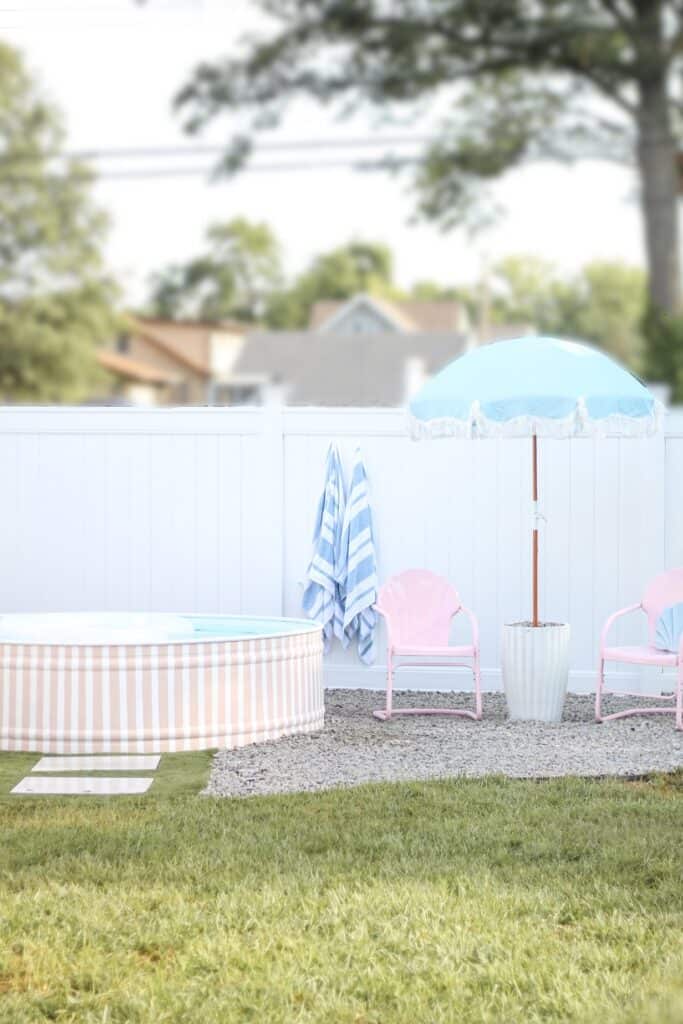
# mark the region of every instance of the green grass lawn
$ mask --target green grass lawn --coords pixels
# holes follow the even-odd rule
[[[577,1022],[581,1024],[673,1024],[683,1021],[683,775],[639,783],[563,780],[537,783],[499,779],[368,786],[353,790],[229,801],[176,793],[170,774],[195,773],[194,790],[207,763],[189,759],[181,770],[181,756],[162,761],[168,784],[141,798],[0,798],[0,1021],[19,1024],[49,1020],[119,1024],[135,1022],[394,1024]],[[0,759],[5,787],[35,762],[14,756]]]

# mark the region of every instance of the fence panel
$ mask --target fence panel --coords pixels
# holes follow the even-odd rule
[[[0,524],[0,612],[80,609],[222,611],[237,614],[301,614],[301,581],[309,560],[312,528],[329,442],[338,441],[348,473],[357,446],[363,451],[371,486],[381,579],[410,566],[425,566],[450,577],[480,617],[485,685],[499,687],[500,623],[528,617],[530,597],[530,446],[526,440],[410,442],[401,410],[176,410],[24,409],[0,409],[0,472],[3,483]],[[549,620],[569,620],[572,626],[572,688],[592,689],[598,631],[609,611],[637,599],[645,581],[655,572],[683,561],[683,414],[672,413],[662,436],[648,440],[545,441],[540,444],[542,511],[542,613]],[[353,651],[335,651],[326,664],[329,685],[383,686],[382,633],[378,663],[370,669],[361,667]],[[469,686],[468,677],[438,672],[405,674],[406,686]],[[640,636],[636,619],[623,625],[617,638],[635,642]],[[635,685],[649,686],[653,674],[638,674]]]

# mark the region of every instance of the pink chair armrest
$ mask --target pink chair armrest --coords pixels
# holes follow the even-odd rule
[[[470,609],[463,605],[461,605],[461,609],[466,615],[470,621],[472,633],[472,644],[476,651],[479,647],[479,629],[477,617],[475,615]]]
[[[386,623],[387,631],[387,642],[390,649],[392,645],[392,622],[391,617],[388,612],[383,609],[377,602],[372,607],[377,613],[383,617]]]
[[[605,647],[608,633],[614,622],[619,618],[642,608],[641,604],[637,603],[617,611],[610,616],[605,623],[601,632],[600,643],[600,650],[603,651]]]

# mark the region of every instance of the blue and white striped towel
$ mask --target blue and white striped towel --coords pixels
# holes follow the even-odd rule
[[[343,474],[339,452],[336,444],[330,444],[327,457],[325,484],[318,506],[313,542],[313,554],[306,576],[302,604],[308,617],[317,621],[323,626],[324,650],[328,654],[334,635],[343,638],[343,607],[338,579],[341,574],[341,544],[345,507],[345,492]]]
[[[360,659],[366,664],[372,664],[375,659],[375,637],[377,616],[372,607],[377,600],[377,583],[376,560],[367,476],[361,454],[357,448],[355,455],[351,486],[344,519],[342,539],[342,574],[340,582],[344,604],[344,646],[348,646],[354,636],[358,635],[358,651]]]

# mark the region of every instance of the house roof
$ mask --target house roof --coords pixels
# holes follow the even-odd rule
[[[359,302],[368,302],[389,320],[395,322],[399,330],[427,333],[436,332],[461,331],[464,325],[463,308],[459,302],[452,300],[425,301],[417,300],[389,300],[373,296],[359,295],[347,300],[319,300],[312,308],[309,323],[309,330],[319,330],[328,329],[327,322],[337,318],[341,319],[341,312]]]
[[[249,327],[236,321],[208,321],[176,320],[130,315],[129,320],[132,331],[177,361],[183,366],[204,377],[211,376],[211,336],[221,332],[243,335],[254,326]]]
[[[150,365],[142,361],[108,349],[98,349],[97,354],[98,363],[106,370],[128,379],[146,383],[163,385],[177,382],[177,375]]]
[[[202,376],[209,376],[210,347],[209,342],[211,330],[202,324],[179,323],[148,318],[133,317],[130,322],[133,332],[171,357],[183,366]]]
[[[536,328],[531,324],[509,323],[511,324],[489,324],[483,327],[477,328],[477,339],[479,344],[485,344],[528,336],[529,335],[535,333]]]
[[[357,406],[399,406],[405,401],[407,365],[411,359],[421,359],[426,374],[435,372],[465,351],[467,335],[454,333],[400,334],[388,332],[342,335],[298,331],[294,332],[266,332],[249,335],[233,370],[233,379],[256,374],[285,387],[287,405]]]

